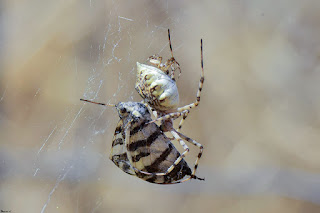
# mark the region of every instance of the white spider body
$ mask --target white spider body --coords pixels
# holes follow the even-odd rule
[[[135,88],[138,92],[144,99],[148,103],[156,109],[156,110],[169,112],[173,109],[176,109],[179,103],[179,94],[178,89],[174,80],[168,75],[157,67],[147,65],[137,62],[137,79],[136,83]]]

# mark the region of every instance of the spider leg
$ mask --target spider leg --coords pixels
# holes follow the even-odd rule
[[[165,62],[164,67],[167,71],[170,67],[171,69],[171,76],[170,74],[171,79],[175,81],[175,79],[174,74],[176,69],[179,69],[180,73],[179,74],[180,77],[181,71],[180,65],[172,55],[172,58],[168,59],[166,63]],[[176,65],[177,67],[174,66]]]
[[[180,145],[183,146],[184,152],[177,158],[173,164],[173,165],[170,166],[167,171],[166,174],[170,173],[174,168],[174,167],[178,165],[183,158],[188,154],[189,150],[189,148],[182,139],[179,135],[180,134],[177,134],[175,130],[171,130],[173,131],[170,131],[174,138],[179,141]]]
[[[175,59],[173,55],[173,53],[171,41],[170,35],[170,31],[168,28],[168,37],[170,50],[171,54],[171,58],[169,59],[164,63],[162,63],[162,57],[156,54],[152,56],[151,56],[147,59],[152,65],[157,66],[157,67],[168,75],[169,75],[169,68],[171,68],[171,72],[170,75],[171,79],[175,81],[174,73],[176,69],[179,69],[180,73],[179,72],[179,77],[181,73],[180,65]],[[176,65],[177,67],[174,66]]]
[[[190,111],[188,109],[187,111],[184,115],[183,113],[183,118],[181,120],[179,124],[178,131],[180,131],[182,127],[182,125],[187,117]]]
[[[161,117],[156,118],[156,119],[149,122],[148,124],[153,123],[158,121],[167,120],[173,118],[175,119],[185,115],[186,114],[190,113],[189,112],[189,110],[185,110],[181,112],[176,112],[167,114]]]
[[[175,69],[174,68],[172,64],[175,62],[179,65],[178,62],[175,61],[173,54],[172,46],[171,41],[170,35],[170,31],[168,28],[168,36],[169,44],[171,55],[172,56],[171,59],[169,59],[166,63],[167,68],[169,66],[171,66],[172,71],[171,74],[171,79],[175,81],[174,72]]]
[[[162,63],[162,57],[157,55],[152,55],[154,56],[150,56],[148,59],[151,64],[157,66],[160,70]]]
[[[179,132],[175,131],[176,133],[177,134],[183,139],[196,146],[201,150],[199,152],[197,158],[195,162],[194,169],[192,173],[191,178],[196,178],[201,180],[203,178],[199,178],[195,176],[196,171],[198,167],[199,159],[201,158],[203,151],[203,146],[199,143],[192,139]]]
[[[178,78],[179,78],[181,74],[181,70],[180,65],[177,61],[175,61],[178,66],[177,67],[177,68],[172,68],[173,71],[174,69],[173,74],[173,79],[174,77],[174,71],[177,69],[179,70],[179,73]],[[175,80],[174,78],[173,80]]]
[[[200,97],[203,86],[204,81],[204,77],[203,60],[203,55],[202,38],[201,41],[201,68],[202,72],[201,70],[201,75],[199,83],[199,88],[197,93],[196,100],[195,102],[190,104],[183,107],[178,108],[177,111],[180,112],[197,107],[199,105],[200,101]]]
[[[187,181],[191,179],[205,180],[204,178],[200,178],[195,175],[198,165],[199,159],[201,158],[203,151],[203,146],[199,143],[192,139],[175,130],[170,132],[174,135],[174,137],[180,138],[181,141],[181,138],[189,142],[198,147],[199,147],[200,151],[196,160],[195,163],[194,169],[190,177],[186,178],[185,179],[174,182],[173,182],[174,184],[181,183]],[[186,151],[174,162],[174,164],[167,170],[169,171],[171,167],[173,167],[171,170],[178,164],[187,153]],[[184,149],[186,146],[188,150],[189,152],[189,150],[186,144],[183,142],[184,146],[185,144]],[[181,159],[178,159],[180,158],[181,156]],[[178,163],[175,162],[179,161],[178,162]],[[182,146],[181,142],[180,143]]]
[[[170,74],[171,79],[175,81],[174,73],[176,69],[180,69],[178,70],[180,71],[179,75],[180,77],[181,72],[180,65],[175,59],[173,55],[173,51],[172,47],[170,34],[170,30],[168,28],[168,37],[170,50],[171,54],[171,58],[167,60],[167,62],[165,64],[166,70],[168,70],[170,66],[171,68],[171,76]],[[174,64],[175,65],[177,65],[177,68],[175,68]]]

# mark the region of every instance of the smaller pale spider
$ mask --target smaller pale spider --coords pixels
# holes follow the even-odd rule
[[[196,98],[195,102],[182,107],[177,108],[179,101],[179,94],[174,77],[174,70],[176,69],[173,65],[177,64],[180,70],[180,65],[176,61],[173,56],[169,30],[168,29],[169,40],[169,44],[172,56],[165,64],[160,63],[162,59],[160,56],[158,62],[157,60],[153,61],[154,56],[148,57],[153,59],[149,61],[156,66],[151,66],[143,64],[137,62],[137,78],[135,88],[142,98],[147,107],[152,111],[156,118],[153,122],[157,121],[166,122],[172,122],[171,118],[172,119],[178,118],[182,116],[178,129],[180,130],[184,121],[189,114],[189,110],[198,106],[200,102],[200,97],[203,85],[204,80],[203,57],[203,51],[202,38],[201,41],[201,75],[199,83],[199,87]],[[161,126],[165,131],[165,123]],[[169,71],[170,67],[172,71],[169,76]]]
[[[203,54],[203,43],[201,38],[200,46],[201,52],[201,75],[199,83],[199,87],[195,102],[182,107],[177,108],[179,101],[179,93],[173,75],[169,76],[169,72],[165,72],[159,67],[137,63],[137,79],[135,88],[143,99],[143,103],[151,110],[156,118],[155,120],[149,122],[148,124],[153,123],[157,121],[161,121],[160,129],[164,132],[170,132],[174,139],[178,140],[184,149],[182,156],[184,157],[189,152],[189,148],[186,144],[181,142],[177,137],[177,135],[180,131],[183,123],[189,113],[189,110],[198,106],[200,102],[200,97],[204,81]],[[173,120],[182,117],[177,130],[173,131]],[[199,147],[201,154],[203,151],[203,147],[202,145],[191,140],[185,140]],[[167,66],[165,70],[174,69],[170,66]],[[171,47],[170,36],[169,37],[170,48]],[[197,162],[194,169],[197,170]],[[199,159],[201,155],[197,157]]]

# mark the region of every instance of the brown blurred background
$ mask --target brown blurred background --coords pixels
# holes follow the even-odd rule
[[[320,2],[293,0],[288,1],[262,0],[153,1],[111,1],[82,0],[52,1],[32,0],[28,1],[2,0],[0,7],[0,210],[15,212],[218,212],[222,213],[289,212],[320,212],[320,130]],[[182,69],[178,84],[182,106],[195,100],[200,74],[200,38],[204,39],[205,82],[200,106],[191,112],[181,131],[204,145],[205,149],[197,174],[207,179],[203,182],[193,180],[182,184],[166,186],[151,184],[123,173],[108,158],[114,130],[119,118],[115,109],[79,102],[80,97],[100,102],[115,103],[122,101],[142,101],[134,89],[136,61],[143,62],[156,52],[166,59],[170,56],[167,37],[167,28],[170,28],[174,54]],[[198,150],[190,146],[192,150],[187,159],[192,166]]]

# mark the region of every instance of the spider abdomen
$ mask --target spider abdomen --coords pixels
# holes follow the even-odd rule
[[[164,173],[173,165],[176,160],[180,155],[178,151],[171,142],[156,124],[152,123],[146,125],[138,132],[134,135],[131,134],[129,144],[127,145],[127,149],[131,158],[132,165],[139,170],[150,173]],[[170,183],[182,179],[186,175],[191,175],[191,170],[186,162],[182,159],[169,174],[165,175],[152,177],[152,175],[147,175],[136,173],[139,177],[150,182],[161,183]]]
[[[110,155],[110,159],[122,170],[127,173],[138,177],[149,182],[154,183],[162,184],[177,183],[186,176],[191,176],[192,174],[191,170],[186,161],[183,158],[169,173],[165,174],[181,155],[169,139],[162,131],[158,125],[154,123],[147,123],[151,121],[151,116],[146,107],[146,106],[138,102],[121,102],[116,105],[120,118],[114,136]]]
[[[135,88],[142,98],[156,109],[160,111],[164,111],[174,109],[178,106],[179,102],[179,94],[177,86],[175,81],[170,78],[166,73],[156,67],[143,64],[137,62],[137,79],[136,83]]]

